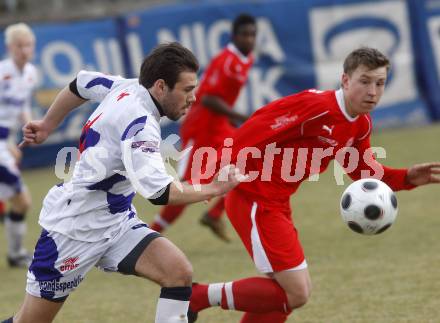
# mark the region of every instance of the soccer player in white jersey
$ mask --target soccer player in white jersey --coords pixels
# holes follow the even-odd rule
[[[33,57],[35,45],[35,36],[31,29],[24,22],[8,26],[5,31],[5,41],[10,58],[0,61],[0,200],[10,202],[10,210],[6,213],[4,221],[8,248],[7,260],[11,267],[27,267],[30,263],[31,258],[23,246],[23,241],[26,229],[25,216],[31,204],[30,195],[22,182],[16,159],[20,157],[20,152],[10,134],[24,123],[28,122],[31,118],[30,109],[33,90],[37,81],[36,68],[29,62]]]
[[[176,43],[159,45],[142,62],[139,79],[125,79],[94,72],[81,71],[75,80],[58,94],[43,120],[29,122],[23,128],[25,145],[42,143],[71,110],[88,100],[100,102],[84,127],[80,140],[80,156],[70,181],[53,187],[45,198],[40,215],[39,222],[43,229],[35,249],[33,260],[28,272],[25,300],[17,314],[3,322],[26,323],[52,322],[67,297],[80,283],[90,269],[94,266],[108,272],[118,272],[147,278],[157,283],[162,287],[155,317],[155,323],[168,323],[187,322],[188,303],[191,293],[192,267],[183,253],[168,240],[139,220],[131,201],[136,191],[155,204],[188,203],[206,200],[224,194],[237,185],[242,178],[235,167],[230,165],[212,183],[196,188],[188,184],[175,182],[167,173],[159,151],[161,138],[159,121],[163,115],[175,121],[184,115],[195,99],[194,90],[197,84],[198,61],[189,50]],[[145,322],[151,322],[153,318],[145,318]]]

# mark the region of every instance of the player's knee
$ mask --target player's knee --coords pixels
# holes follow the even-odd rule
[[[294,309],[299,308],[305,305],[308,301],[311,295],[311,286],[305,285],[298,288],[293,291],[292,291],[287,294],[288,298],[288,301],[290,309]]]
[[[185,258],[181,257],[174,264],[174,265],[167,270],[167,274],[163,278],[162,284],[161,282],[162,287],[168,287],[187,286],[191,286],[192,282],[193,270],[191,263]]]

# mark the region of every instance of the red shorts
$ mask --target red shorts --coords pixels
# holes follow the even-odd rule
[[[299,270],[307,267],[302,247],[298,237],[297,231],[292,221],[290,205],[288,201],[283,205],[271,206],[265,205],[248,197],[244,192],[238,189],[234,189],[226,195],[225,206],[227,214],[232,224],[252,258],[258,270],[263,273],[277,272],[287,270]]]

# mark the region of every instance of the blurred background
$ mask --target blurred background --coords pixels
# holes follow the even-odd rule
[[[4,28],[8,24],[23,21],[29,23],[37,35],[37,52],[34,62],[38,68],[40,78],[33,109],[34,117],[39,117],[49,105],[58,91],[74,78],[81,68],[136,78],[143,56],[160,42],[176,40],[193,50],[203,67],[228,42],[231,22],[238,13],[247,12],[255,16],[258,22],[258,36],[255,65],[251,71],[246,89],[242,91],[236,107],[240,112],[249,113],[277,98],[309,88],[329,89],[338,87],[343,59],[351,50],[360,45],[375,46],[390,56],[393,65],[385,94],[374,116],[376,128],[426,125],[440,118],[440,95],[439,86],[440,64],[440,0],[278,0],[238,1],[106,0],[44,0],[2,0],[1,5],[0,25]],[[53,164],[60,147],[68,145],[75,146],[83,125],[93,107],[80,109],[71,115],[45,145],[25,151],[24,168]],[[178,124],[165,121],[163,125],[163,136],[178,132]],[[3,39],[0,39],[0,53],[6,55]]]

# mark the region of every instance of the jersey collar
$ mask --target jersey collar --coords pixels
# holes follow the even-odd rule
[[[161,106],[158,101],[154,98],[146,88],[139,83],[138,86],[139,96],[144,104],[144,107],[149,111],[153,113],[153,115],[159,119],[163,116],[165,115]],[[154,106],[155,108],[151,109],[150,106]]]
[[[152,93],[149,93],[153,102],[157,109],[159,113],[160,117],[166,116],[165,115],[163,109],[159,102],[155,99],[153,95],[150,94]]]
[[[249,58],[251,54],[250,54],[247,56],[244,55],[233,43],[229,43],[227,46],[227,49],[233,53],[240,59],[242,63],[247,64],[249,63],[250,58]]]
[[[335,94],[338,106],[340,109],[342,113],[348,121],[353,122],[360,116],[352,117],[350,116],[347,111],[345,103],[344,96],[342,88],[339,88],[341,89],[335,91]]]

